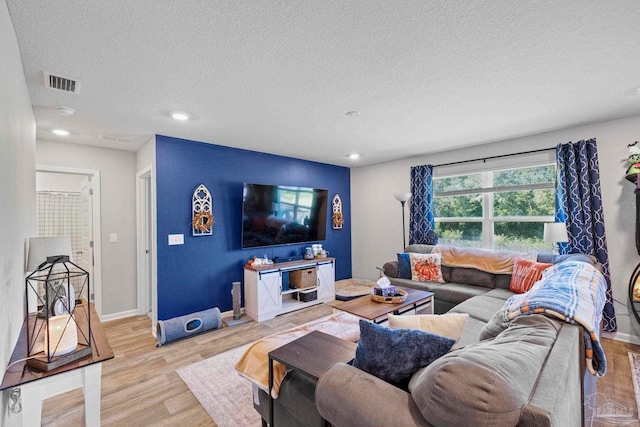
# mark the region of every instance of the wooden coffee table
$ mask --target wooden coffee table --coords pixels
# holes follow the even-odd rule
[[[357,344],[317,331],[313,331],[268,353],[269,363],[270,426],[274,426],[274,414],[273,399],[270,394],[273,387],[273,361],[277,361],[285,366],[317,381],[324,372],[336,363],[346,363],[354,358]]]
[[[402,303],[386,303],[373,301],[369,295],[358,298],[348,301],[335,301],[332,305],[335,310],[344,311],[375,323],[381,323],[387,320],[389,314],[400,315],[402,314],[415,313],[419,310],[423,313],[428,314],[433,314],[434,307],[433,292],[419,290],[410,288],[396,287],[407,292],[407,298]]]

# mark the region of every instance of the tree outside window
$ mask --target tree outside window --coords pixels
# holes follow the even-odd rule
[[[434,177],[434,213],[439,243],[467,247],[478,247],[526,252],[552,252],[552,244],[543,240],[543,223],[554,221],[555,205],[555,184],[556,168],[554,164],[513,169],[497,170],[471,174],[441,177]]]

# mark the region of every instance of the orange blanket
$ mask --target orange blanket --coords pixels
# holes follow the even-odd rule
[[[473,268],[483,271],[495,274],[511,274],[513,271],[513,266],[515,261],[518,257],[533,261],[537,260],[535,254],[530,254],[507,251],[492,250],[477,248],[463,248],[444,245],[437,245],[432,248],[432,253],[440,253],[442,266]]]
[[[358,341],[360,333],[359,324],[359,318],[347,313],[339,313],[324,319],[320,319],[288,330],[268,336],[253,343],[234,367],[239,373],[253,382],[260,388],[268,393],[268,353],[273,350],[307,334],[312,331],[317,330],[353,342]],[[273,374],[274,384],[272,392],[272,397],[277,398],[280,386],[286,373],[286,366],[274,361],[273,366]]]

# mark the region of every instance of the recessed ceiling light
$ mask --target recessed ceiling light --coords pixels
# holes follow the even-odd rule
[[[56,107],[54,108],[60,116],[70,116],[74,114],[75,112],[75,110],[71,108],[67,107],[61,107]]]
[[[56,129],[52,130],[53,133],[60,136],[67,136],[69,135],[69,131],[61,129]]]
[[[348,116],[358,116],[360,113],[357,111],[349,111],[345,114]]]
[[[347,156],[352,160],[356,160],[360,158],[360,154],[356,153],[352,153]]]
[[[189,117],[186,113],[176,112],[171,114],[171,117],[176,120],[181,121],[185,121],[189,119]]]

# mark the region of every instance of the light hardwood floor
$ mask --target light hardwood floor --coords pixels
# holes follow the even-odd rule
[[[116,358],[103,363],[101,411],[103,426],[216,426],[176,373],[176,369],[199,361],[270,334],[284,330],[332,313],[332,308],[324,303],[313,307],[284,315],[262,323],[249,322],[245,324],[213,331],[157,348],[150,332],[151,322],[146,316],[137,316],[104,323],[105,329]],[[608,371],[606,376],[598,380],[598,393],[626,408],[632,408],[637,413],[627,352],[632,351],[640,352],[639,346],[603,338],[603,346],[607,355]],[[47,400],[44,404],[42,422],[44,426],[84,426],[83,397],[81,391],[77,390]]]

